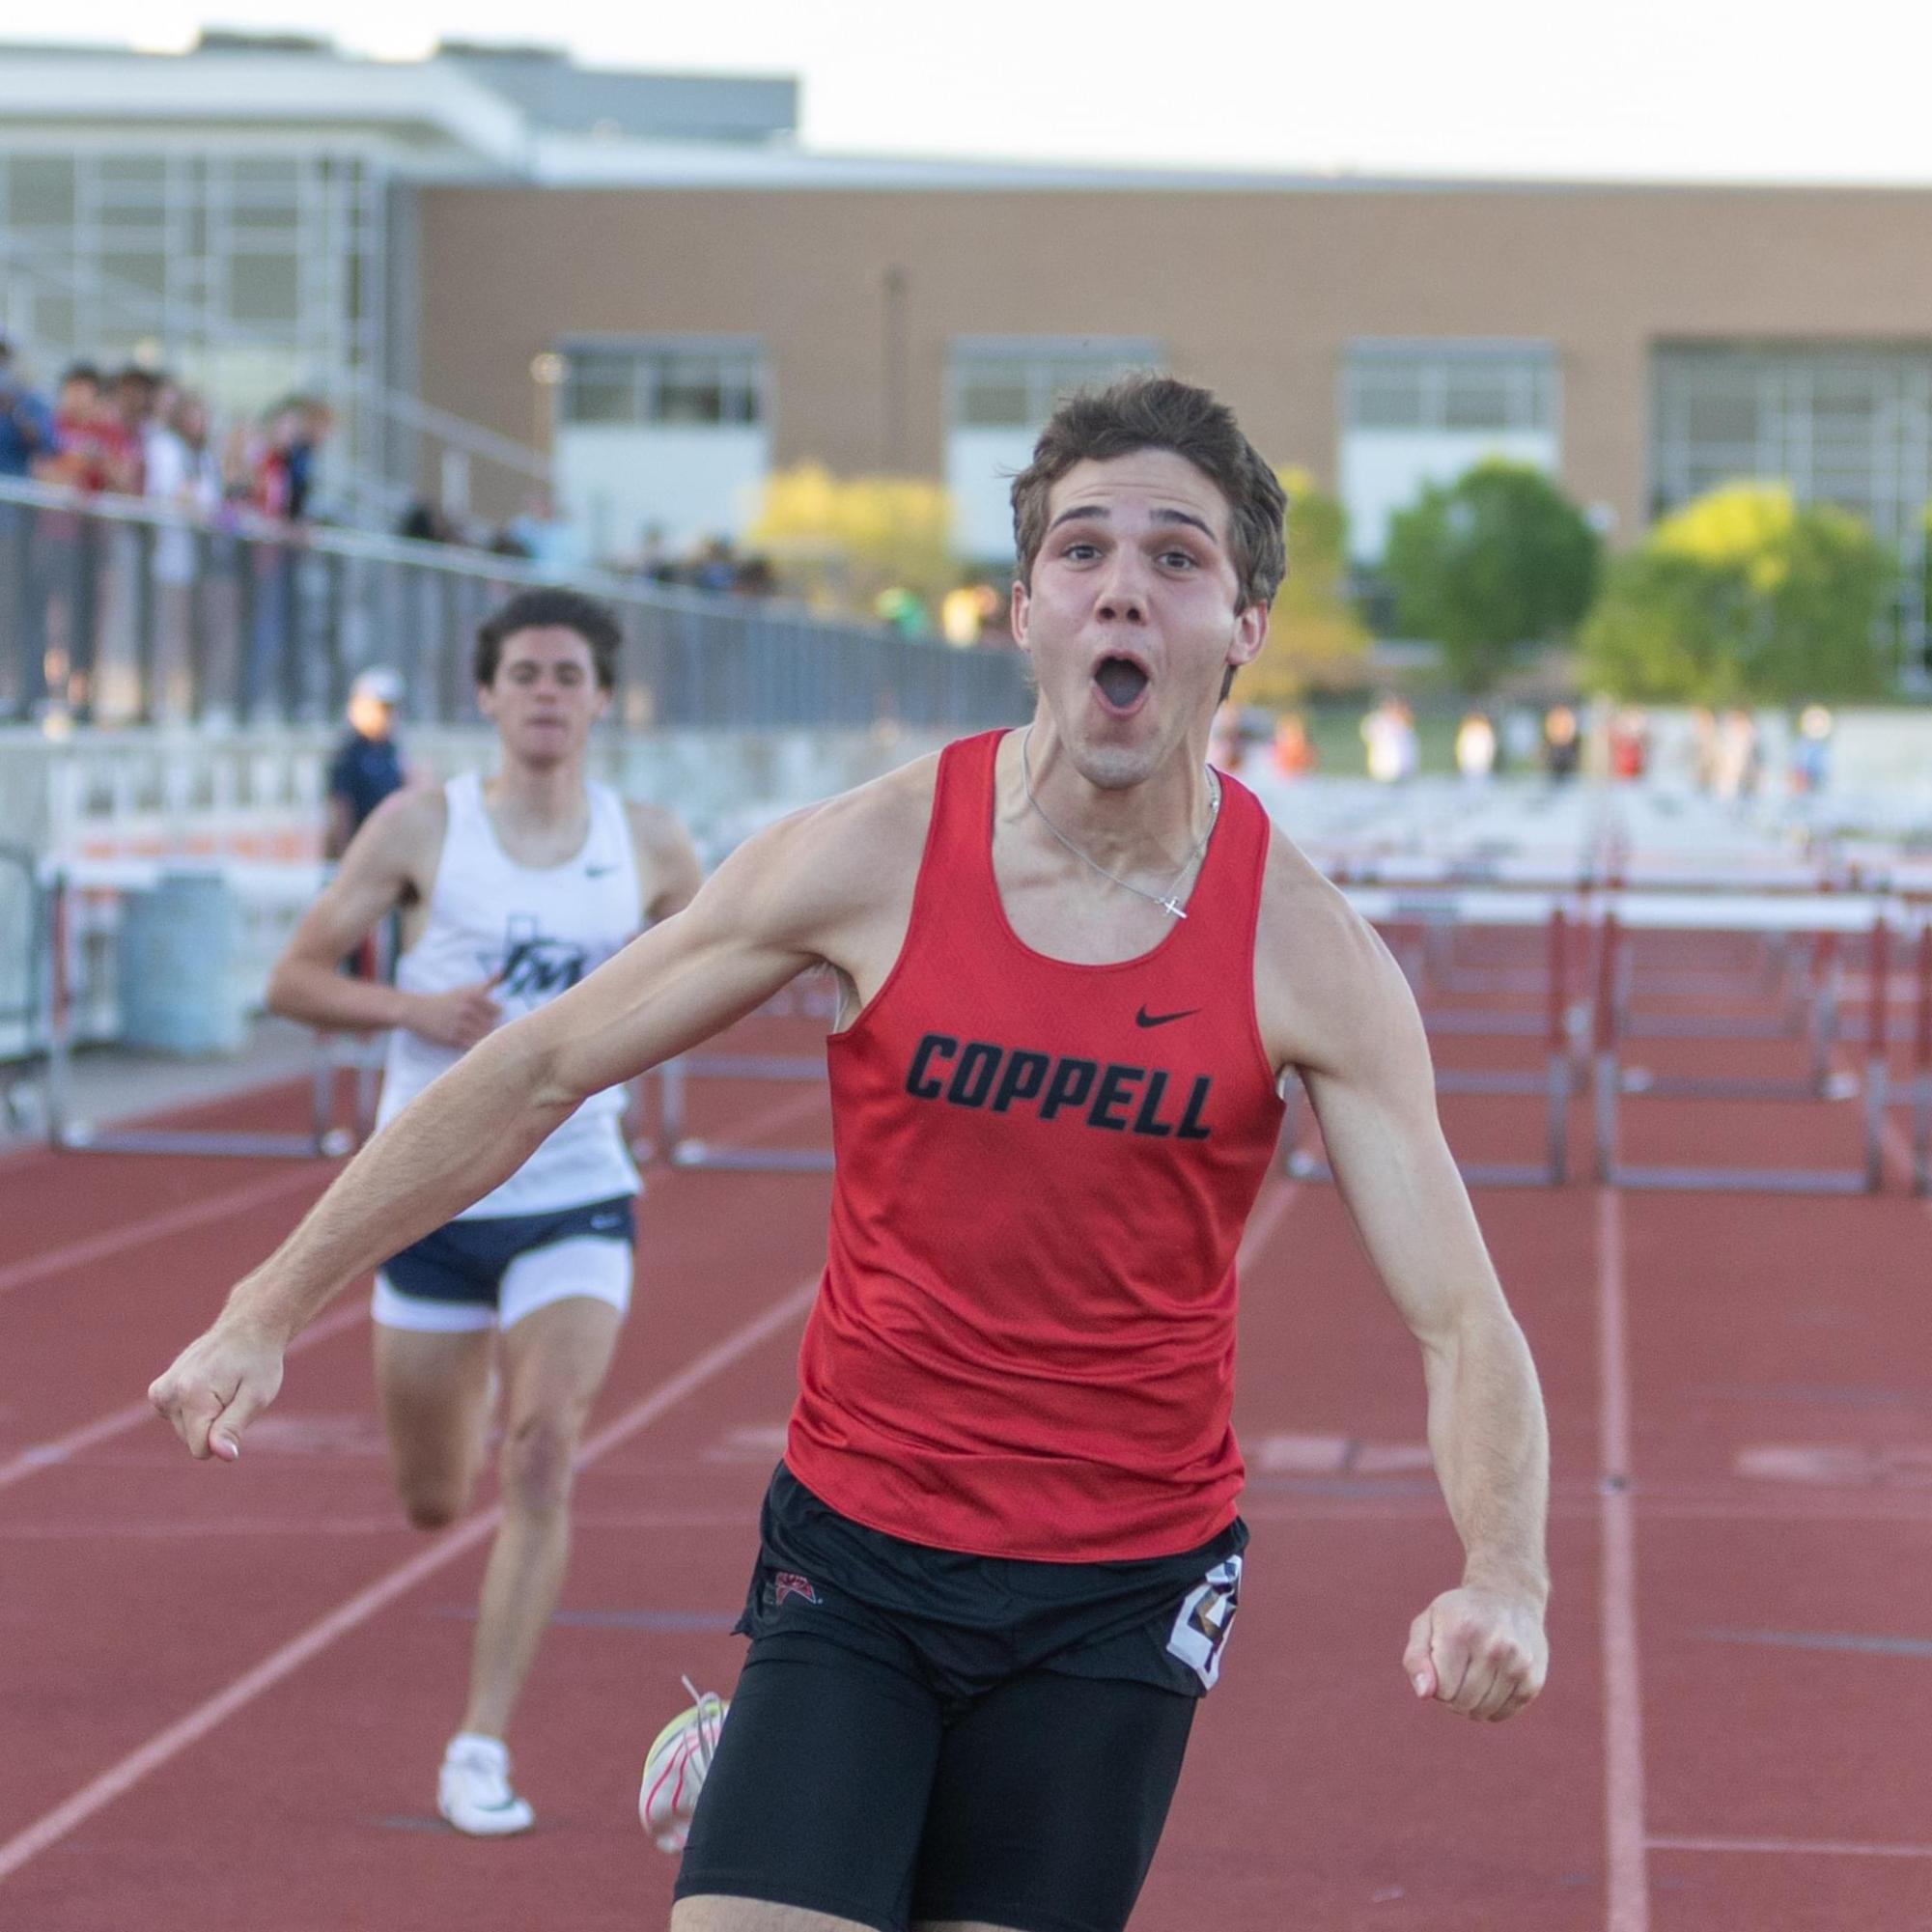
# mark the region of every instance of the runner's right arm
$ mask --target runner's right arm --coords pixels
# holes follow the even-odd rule
[[[509,1176],[589,1095],[639,1074],[733,1023],[820,959],[843,966],[853,944],[869,945],[871,925],[891,925],[891,876],[910,869],[881,857],[898,833],[897,797],[871,786],[794,816],[746,841],[678,916],[653,928],[570,993],[489,1036],[426,1089],[357,1155],[281,1247],[233,1290],[219,1319],[149,1390],[194,1457],[235,1459],[240,1429],[276,1392],[285,1347],[347,1282],[454,1217]]]

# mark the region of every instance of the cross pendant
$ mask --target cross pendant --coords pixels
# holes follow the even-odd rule
[[[1166,898],[1160,902],[1163,910],[1176,919],[1185,919],[1187,915],[1182,907],[1172,898]]]

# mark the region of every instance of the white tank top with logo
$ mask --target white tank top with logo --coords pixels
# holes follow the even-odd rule
[[[631,834],[622,803],[608,787],[589,783],[589,829],[584,845],[572,860],[541,869],[521,865],[504,853],[486,810],[481,778],[471,772],[446,784],[447,828],[421,935],[397,963],[396,984],[406,993],[438,994],[495,978],[491,993],[507,1023],[558,996],[622,948],[644,927],[644,911]],[[625,1093],[617,1087],[592,1097],[544,1141],[512,1176],[458,1218],[541,1214],[636,1192],[641,1186],[622,1132]],[[390,1033],[378,1126],[385,1124],[461,1054],[400,1026]]]

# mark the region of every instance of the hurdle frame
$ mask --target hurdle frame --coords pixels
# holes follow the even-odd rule
[[[1432,1014],[1417,997],[1417,1008],[1426,1031],[1520,1036],[1528,1029],[1543,1032],[1546,1050],[1543,1070],[1434,1069],[1437,1094],[1544,1095],[1546,1151],[1542,1162],[1457,1162],[1459,1172],[1470,1186],[1559,1188],[1569,1181],[1569,1114],[1575,1088],[1575,1039],[1587,1018],[1572,1005],[1570,994],[1572,910],[1562,897],[1547,896],[1541,903],[1545,937],[1544,1005],[1542,1014],[1502,1016],[1524,1023],[1502,1028],[1444,1025],[1441,1009]],[[1296,1179],[1332,1181],[1332,1167],[1300,1148],[1302,1106],[1311,1105],[1298,1071],[1285,1079],[1279,1162],[1281,1171]],[[1414,903],[1404,896],[1356,889],[1348,894],[1359,912],[1374,924],[1381,896],[1387,896],[1391,909],[1384,917],[1407,916]],[[1537,902],[1519,894],[1513,907],[1527,908]],[[1447,896],[1441,903],[1453,914],[1458,900]]]
[[[1600,1184],[1632,1190],[1834,1194],[1882,1191],[1884,1185],[1884,1133],[1889,1092],[1889,978],[1893,917],[1884,899],[1845,894],[1835,900],[1842,910],[1824,922],[1825,894],[1813,904],[1822,923],[1795,920],[1793,931],[1865,932],[1871,948],[1862,1099],[1862,1157],[1857,1165],[1834,1168],[1699,1167],[1663,1163],[1636,1164],[1621,1159],[1620,1099],[1627,1091],[1663,1099],[1675,1098],[1820,1100],[1827,1094],[1808,1080],[1778,1082],[1686,1079],[1631,1084],[1621,1061],[1623,1007],[1618,996],[1619,940],[1642,900],[1633,893],[1605,906],[1598,927],[1598,985],[1593,1034],[1592,1117],[1595,1177]],[[1720,920],[1711,920],[1702,930],[1726,931]]]

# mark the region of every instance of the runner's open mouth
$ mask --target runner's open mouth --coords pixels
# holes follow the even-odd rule
[[[1125,658],[1111,656],[1102,659],[1094,674],[1095,681],[1108,704],[1118,709],[1130,708],[1147,686],[1149,674],[1140,665]]]

